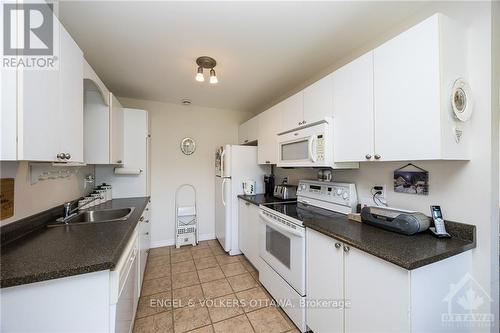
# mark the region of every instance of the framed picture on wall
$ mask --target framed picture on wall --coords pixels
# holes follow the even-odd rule
[[[428,195],[429,191],[429,172],[410,163],[394,171],[394,190],[395,192],[411,194],[424,195]]]

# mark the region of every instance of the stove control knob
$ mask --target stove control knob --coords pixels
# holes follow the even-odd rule
[[[337,195],[339,195],[339,197],[342,193],[342,189],[340,188],[339,187],[336,191]]]
[[[347,192],[344,192],[342,196],[343,199],[346,200],[350,197],[349,196]]]

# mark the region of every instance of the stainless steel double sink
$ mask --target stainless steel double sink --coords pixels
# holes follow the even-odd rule
[[[128,219],[135,209],[135,207],[130,207],[126,208],[113,209],[93,210],[89,210],[81,211],[74,215],[69,217],[64,221],[61,219],[56,220],[54,223],[49,223],[48,226],[50,227],[59,226],[78,225],[95,223],[108,222],[122,222]]]

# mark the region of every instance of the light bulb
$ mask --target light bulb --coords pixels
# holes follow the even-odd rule
[[[195,76],[196,81],[200,82],[204,82],[203,68],[200,66],[197,71],[196,78]]]
[[[212,84],[214,84],[218,83],[218,80],[214,69],[211,69],[210,72],[210,81],[208,81]]]

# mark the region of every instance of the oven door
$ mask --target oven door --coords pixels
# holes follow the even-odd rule
[[[290,226],[283,223],[281,218],[276,219],[261,210],[260,215],[260,255],[262,259],[301,295],[305,295],[305,228],[301,226],[294,224]]]

